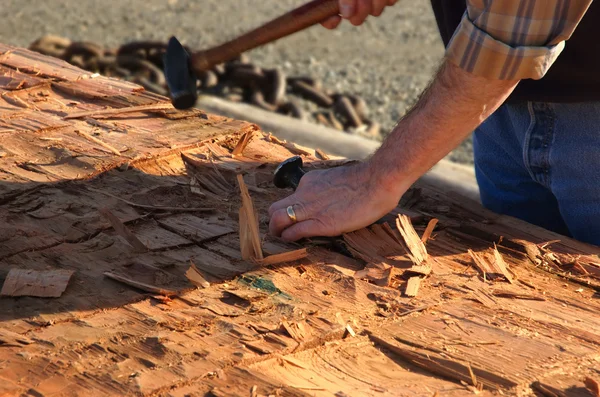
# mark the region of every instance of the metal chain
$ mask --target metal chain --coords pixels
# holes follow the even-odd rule
[[[368,118],[368,109],[364,100],[358,96],[332,92],[323,88],[321,82],[313,78],[288,76],[279,68],[264,69],[252,63],[244,53],[235,60],[219,65],[199,76],[198,88],[201,93],[219,96],[235,102],[244,102],[265,110],[304,120],[311,118],[314,122],[339,130],[377,138],[380,132],[380,125]],[[39,38],[30,45],[30,50],[58,58],[90,72],[126,80],[139,84],[149,91],[167,96],[168,91],[163,72],[162,56],[166,49],[167,43],[147,41],[138,41],[125,44],[116,49],[109,49],[91,42],[76,42],[63,37],[49,35]]]

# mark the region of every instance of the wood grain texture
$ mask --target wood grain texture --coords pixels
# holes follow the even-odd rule
[[[268,206],[290,194],[272,185],[273,172],[278,163],[300,152],[307,170],[342,166],[348,162],[292,145],[262,131],[250,123],[209,115],[196,108],[183,112],[168,109],[168,99],[146,92],[136,84],[93,76],[66,63],[24,50],[0,44],[0,207],[0,274],[6,290],[23,291],[56,295],[52,300],[33,296],[1,296],[0,307],[0,395],[105,396],[280,395],[301,396],[468,396],[528,396],[535,392],[567,396],[591,395],[597,375],[597,351],[600,346],[599,249],[486,210],[468,200],[422,182],[414,184],[399,205],[377,224],[329,240],[311,239],[290,245],[268,235]],[[254,226],[266,260],[250,261],[242,253],[244,237],[240,235],[240,197],[238,173],[252,198]],[[105,207],[130,232],[118,232],[100,211]],[[404,294],[409,280],[419,280],[418,293]],[[127,241],[133,236],[148,249],[135,251]],[[48,273],[74,274],[56,284]],[[84,132],[116,150],[109,150],[75,131]],[[472,256],[486,260],[479,269]],[[64,119],[78,113],[89,117]]]

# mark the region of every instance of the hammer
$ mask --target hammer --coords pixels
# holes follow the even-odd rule
[[[173,106],[177,109],[187,109],[194,106],[198,97],[197,80],[197,74],[210,70],[217,65],[234,59],[244,52],[272,42],[322,22],[331,17],[339,14],[339,7],[338,0],[314,0],[277,18],[235,39],[213,48],[189,54],[175,37],[170,38],[163,60],[165,77],[169,90]]]

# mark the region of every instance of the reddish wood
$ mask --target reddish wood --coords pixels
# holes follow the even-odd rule
[[[347,395],[404,394],[453,397],[476,393],[481,397],[528,395],[540,390],[560,396],[583,390],[585,377],[594,378],[600,334],[600,305],[597,301],[599,249],[488,211],[467,200],[418,181],[401,204],[380,223],[330,240],[315,238],[289,245],[268,235],[268,207],[290,193],[272,186],[272,172],[279,162],[295,154],[280,140],[258,130],[254,124],[203,114],[200,110],[112,114],[110,123],[89,118],[63,120],[65,114],[169,103],[167,98],[151,95],[135,84],[94,76],[54,59],[0,44],[0,67],[8,68],[10,95],[0,95],[0,260],[5,270],[45,272],[54,269],[76,270],[58,299],[3,296],[0,302],[0,394],[12,395],[139,396],[232,395]],[[276,267],[241,258],[244,244],[253,252],[255,242],[237,209],[244,208],[242,196],[236,192],[237,174],[243,174],[252,205],[253,227],[266,262],[277,260]],[[137,252],[103,219],[100,209],[107,208],[148,250]],[[344,159],[320,160],[318,152],[305,148],[304,162],[310,170],[345,165]],[[77,129],[119,150],[121,157],[76,133]],[[422,234],[431,218],[439,220],[424,250]],[[403,294],[409,279],[420,280],[417,297]],[[470,252],[482,257],[485,281],[474,266]],[[239,156],[233,153],[248,132],[253,134]],[[288,254],[307,250],[299,262],[289,262]],[[398,223],[399,214],[411,216]]]
[[[308,252],[306,248],[302,248],[302,249],[291,251],[273,255],[268,256],[262,259],[255,261],[259,264],[264,265],[272,265],[296,261],[308,257]]]

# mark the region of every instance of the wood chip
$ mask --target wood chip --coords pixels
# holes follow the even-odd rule
[[[412,274],[416,274],[420,275],[427,276],[431,273],[432,269],[430,266],[426,265],[421,265],[417,266],[413,266],[405,271],[405,273]]]
[[[269,142],[275,143],[281,145],[283,145],[285,141],[283,141],[278,138],[270,133],[269,133],[266,138]]]
[[[508,266],[499,252],[495,244],[494,245],[493,253],[494,255],[494,265],[506,279],[509,283],[513,284],[515,282],[514,281],[511,275],[508,270]]]
[[[157,287],[153,285],[148,284],[135,281],[123,276],[110,272],[104,272],[105,276],[112,279],[133,287],[144,291],[158,294],[166,296],[170,296],[177,295],[177,291],[168,290]]]
[[[487,273],[491,271],[491,267],[483,257],[478,254],[477,254],[470,249],[468,249],[468,252],[472,259],[477,269],[481,272],[482,276],[485,281],[487,278]]]
[[[421,277],[411,277],[408,281],[406,286],[405,293],[406,296],[413,297],[417,296],[421,281]]]
[[[419,265],[428,259],[428,254],[424,244],[423,243],[416,232],[409,217],[403,214],[399,214],[396,223],[397,228],[403,238],[405,243],[409,250],[409,256],[415,265]]]
[[[261,245],[260,232],[258,226],[258,219],[253,202],[250,196],[246,185],[241,174],[237,174],[237,180],[240,188],[242,201],[242,206],[240,210],[240,243],[243,259],[247,260],[254,259],[264,259]],[[250,249],[241,247],[244,245],[252,247],[252,254],[248,256]]]
[[[537,296],[526,294],[517,293],[505,291],[496,291],[492,294],[496,297],[502,298],[517,299],[527,300],[540,301],[546,301],[546,299],[545,298],[541,296]]]
[[[468,364],[468,368],[472,383],[473,386],[477,387],[478,384],[477,379],[474,373],[473,372],[472,368],[469,362]]]
[[[600,397],[600,387],[599,383],[595,380],[589,377],[586,377],[584,381],[586,388],[590,390],[590,391],[594,397]]]
[[[402,244],[400,235],[392,230],[390,226],[384,223],[383,225],[373,225],[369,228],[363,228],[351,233],[343,234],[344,241],[352,255],[365,261],[367,265],[363,270],[359,270],[354,276],[358,278],[366,278],[374,282],[378,285],[389,285],[389,281],[392,276],[394,266],[401,267],[406,267],[406,260],[397,260],[398,257],[406,253],[406,249]]]
[[[379,286],[385,287],[390,285],[393,274],[393,267],[385,263],[373,264],[372,263],[367,265],[364,269],[356,271],[353,276],[359,279],[365,279],[370,281]]]
[[[439,221],[438,219],[434,218],[435,219],[431,219],[423,234],[421,238],[421,240],[425,245],[430,238],[435,228],[435,227]]]
[[[352,327],[348,324],[346,326],[346,330],[350,336],[355,337],[356,337],[356,334]]]
[[[438,305],[437,303],[433,303],[435,304],[422,305],[424,306],[416,307],[416,308],[405,311],[398,314],[398,317],[403,317],[413,313],[415,313],[427,310],[428,309],[434,307]]]
[[[498,278],[496,277],[503,276],[510,284],[514,283],[513,279],[507,269],[507,265],[501,255],[496,248],[493,248],[491,254],[486,255],[486,253],[476,253],[469,249],[468,252],[477,268],[482,274],[484,280]]]
[[[311,151],[304,148],[294,143],[290,142],[286,142],[281,146],[283,146],[287,149],[292,153],[296,155],[300,155],[311,156],[313,153]]]
[[[577,261],[576,260],[573,264],[573,268],[576,270],[580,273],[586,276],[590,275],[590,273],[586,267],[590,266],[588,265],[586,266]],[[597,273],[593,275],[591,276],[593,277],[597,277]],[[595,272],[598,270],[593,268]]]
[[[111,224],[116,233],[122,237],[138,252],[148,252],[148,249],[145,244],[140,241],[127,227],[127,226],[120,221],[115,215],[106,208],[99,209],[99,211]]]
[[[330,157],[320,149],[316,148],[318,149],[315,149],[315,153],[317,157],[323,160],[330,160]]]
[[[198,269],[193,262],[190,261],[190,266],[185,274],[189,281],[198,287],[205,288],[209,288],[210,284],[204,277]]]
[[[54,297],[60,297],[65,290],[74,271],[61,269],[42,271],[14,268],[9,271],[0,294],[2,296],[9,296]]]
[[[248,131],[242,135],[239,140],[232,152],[233,157],[237,156],[242,155],[244,150],[247,146],[248,144],[256,134],[255,131]]]
[[[305,258],[308,256],[308,252],[306,248],[302,248],[302,249],[291,251],[273,255],[271,255],[259,260],[254,261],[261,265],[272,265],[291,262]]]
[[[86,117],[107,116],[114,116],[123,114],[140,112],[151,111],[156,111],[169,110],[174,109],[171,103],[157,103],[157,104],[134,106],[127,107],[123,108],[113,109],[115,108],[75,112],[63,117],[64,120],[80,118]]]

